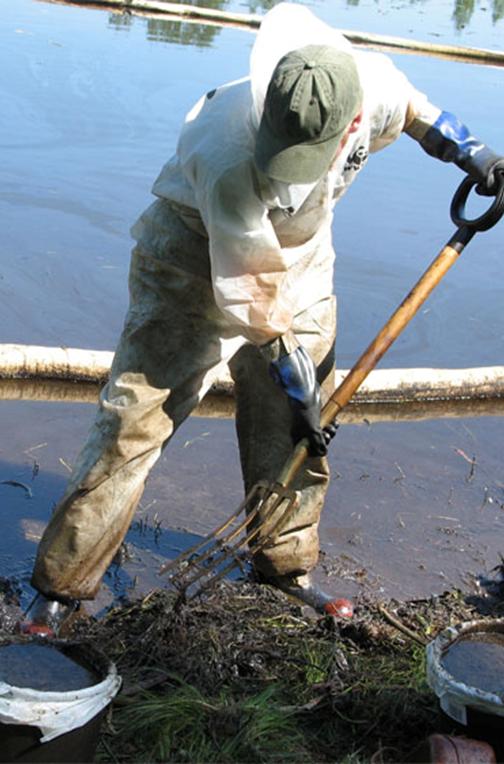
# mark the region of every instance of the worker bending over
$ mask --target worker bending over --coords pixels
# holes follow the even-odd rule
[[[454,164],[477,181],[479,192],[492,194],[504,160],[478,141],[456,117],[432,105],[384,55],[354,50],[342,34],[319,20],[304,6],[282,3],[265,15],[252,50],[249,76],[208,91],[187,114],[173,158],[164,166],[152,189],[156,199],[133,226],[134,247],[129,278],[130,304],[108,382],[102,392],[94,424],[81,451],[66,490],[40,541],[32,582],[38,593],[26,621],[56,630],[77,601],[94,598],[104,574],[126,535],[149,473],[170,438],[204,396],[222,367],[228,363],[235,384],[237,433],[246,492],[259,480],[274,481],[298,439],[308,438],[309,454],[306,467],[295,483],[296,509],[286,526],[253,559],[258,576],[324,611],[334,597],[321,593],[309,578],[319,555],[318,525],[329,479],[327,444],[335,428],[320,429],[320,413],[324,387],[332,391],[336,326],[331,225],[334,206],[362,172],[370,156],[407,132],[429,155]]]

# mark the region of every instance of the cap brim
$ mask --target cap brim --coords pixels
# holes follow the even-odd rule
[[[269,128],[264,118],[260,124],[256,140],[255,157],[256,164],[260,170],[272,179],[291,184],[313,183],[322,178],[329,169],[345,130],[333,137],[324,141],[318,142],[293,144],[286,147],[285,140],[280,140]]]

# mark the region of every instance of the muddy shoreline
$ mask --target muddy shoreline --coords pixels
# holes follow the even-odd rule
[[[437,699],[425,681],[424,646],[446,627],[476,618],[491,619],[504,615],[504,591],[499,571],[471,598],[455,590],[436,597],[408,602],[388,601],[376,604],[361,596],[351,621],[316,616],[272,588],[245,582],[221,585],[202,599],[174,608],[175,596],[156,590],[141,598],[116,606],[104,618],[75,621],[71,637],[105,650],[123,678],[123,688],[103,724],[97,761],[245,761],[278,762],[286,755],[283,723],[289,728],[288,760],[310,762],[401,762],[428,736],[434,733],[461,735],[461,729],[441,712]],[[0,609],[3,636],[12,631],[17,611],[15,588],[4,580]],[[269,711],[279,716],[260,742],[246,741],[242,731],[259,722],[264,697]],[[200,712],[191,729],[174,728],[172,713],[191,715],[196,707]]]

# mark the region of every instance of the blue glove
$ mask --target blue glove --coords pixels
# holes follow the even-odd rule
[[[498,181],[498,173],[504,172],[504,157],[499,156],[483,143],[470,134],[469,129],[452,114],[448,112],[442,112],[436,121],[428,130],[420,141],[420,145],[428,154],[445,162],[452,162],[478,182],[477,191],[483,195],[492,195],[496,193]]]
[[[335,422],[322,430],[320,423],[321,404],[320,387],[316,378],[316,368],[309,354],[302,346],[298,346],[290,353],[281,354],[278,358],[270,362],[270,372],[273,378],[283,389],[288,397],[294,419],[292,436],[295,443],[304,438],[308,439],[308,448],[310,456],[325,456],[327,452],[327,446],[337,429]]]

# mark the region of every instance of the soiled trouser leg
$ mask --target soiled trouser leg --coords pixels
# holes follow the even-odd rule
[[[291,413],[286,396],[270,377],[265,360],[255,346],[247,345],[240,349],[231,362],[230,367],[235,383],[237,410],[236,418],[243,475],[247,492],[259,480],[274,481],[292,451],[293,446],[290,434],[292,424]],[[329,478],[327,458],[309,458],[292,486],[297,491],[297,508],[292,518],[266,548],[255,555],[255,568],[267,577],[306,574],[316,565],[319,551],[318,526]],[[320,302],[297,316],[293,328],[298,340],[308,351],[318,367],[319,379],[330,394],[333,387],[334,340],[336,323],[334,297]]]
[[[221,314],[215,306],[208,271],[207,243],[204,238],[186,228],[165,202],[158,201],[146,211],[137,225],[138,244],[133,253],[130,275],[130,307],[112,367],[110,381],[103,390],[96,419],[78,459],[64,497],[57,507],[40,543],[32,583],[48,597],[86,599],[94,598],[102,577],[126,534],[149,472],[169,438],[203,396],[211,382],[209,372],[218,366],[227,345],[234,352],[241,342],[229,337],[223,341],[226,331]]]

